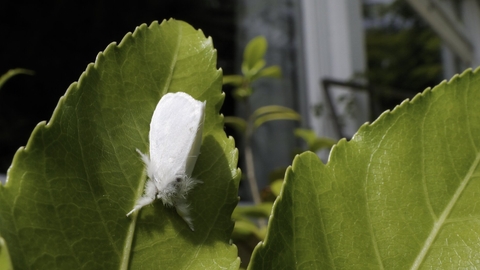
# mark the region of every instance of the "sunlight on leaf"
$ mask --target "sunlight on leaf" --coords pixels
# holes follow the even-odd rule
[[[476,207],[480,199],[480,68],[473,72],[469,70],[447,82],[443,82],[432,90],[428,89],[411,100],[406,101],[392,111],[385,112],[374,123],[363,125],[350,141],[342,140],[332,149],[327,165],[323,164],[315,154],[307,152],[297,156],[286,174],[283,190],[275,203],[265,241],[256,247],[248,269],[463,269],[480,267],[480,208]]]

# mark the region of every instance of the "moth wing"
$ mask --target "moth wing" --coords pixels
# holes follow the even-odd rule
[[[202,144],[203,132],[205,113],[206,101],[202,102],[201,103],[201,113],[198,124],[197,132],[191,148],[188,154],[188,156],[186,161],[185,170],[186,175],[191,176],[192,173],[196,163],[197,159],[200,154],[200,149]]]
[[[199,153],[202,137],[205,106],[205,102],[198,101],[186,93],[180,92],[175,93],[168,93],[162,97],[156,108],[152,117],[149,136],[150,140],[150,157],[151,165],[155,166],[157,171],[162,174],[162,178],[166,178],[171,177],[177,174],[185,174],[190,176]]]

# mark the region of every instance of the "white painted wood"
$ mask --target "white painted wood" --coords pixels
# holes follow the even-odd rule
[[[360,0],[301,0],[302,50],[302,54],[306,92],[302,106],[308,108],[305,118],[308,119],[308,126],[315,130],[318,135],[334,138],[339,138],[339,134],[335,132],[334,125],[321,88],[321,79],[328,78],[347,81],[352,80],[357,73],[364,73],[366,64],[365,60],[364,37]],[[345,125],[343,130],[347,137],[351,136],[358,128],[363,123],[368,120],[368,97],[364,94],[354,94],[349,90],[337,87],[333,91],[333,99],[335,100],[341,95],[347,95],[354,100],[357,108],[355,116],[345,118]],[[345,114],[345,106],[339,105],[339,114]],[[316,110],[319,106],[323,108],[320,115],[316,115]]]

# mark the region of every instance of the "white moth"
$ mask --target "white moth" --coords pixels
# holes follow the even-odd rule
[[[194,228],[187,198],[188,193],[201,181],[191,178],[191,174],[194,168],[201,147],[205,108],[206,103],[196,100],[188,94],[181,92],[176,93],[168,93],[161,98],[153,114],[150,125],[149,139],[150,143],[150,157],[137,150],[146,166],[146,170],[148,177],[143,196],[138,199],[133,209],[127,216],[158,199],[162,200],[164,206],[173,206],[193,232]]]

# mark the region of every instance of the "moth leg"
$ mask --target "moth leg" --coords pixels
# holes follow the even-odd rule
[[[134,207],[127,215],[128,216],[134,212],[141,209],[144,206],[151,204],[155,199],[157,191],[157,189],[153,181],[154,180],[149,179],[146,184],[145,188],[144,195],[138,199]]]
[[[151,165],[151,162],[149,157],[147,154],[143,154],[139,149],[136,149],[137,153],[139,153],[143,162],[146,165],[146,169],[147,175],[150,179],[154,179],[154,177],[155,167]]]
[[[148,166],[150,163],[150,161],[149,156],[143,153],[137,148],[136,151],[139,155],[140,154],[142,160],[145,164],[148,168]]]
[[[188,204],[186,200],[177,200],[175,204],[175,207],[177,212],[188,225],[191,230],[194,231],[193,220],[191,216],[190,215],[190,210],[189,208],[190,204]]]

